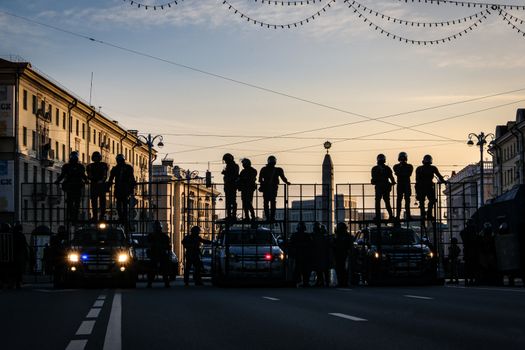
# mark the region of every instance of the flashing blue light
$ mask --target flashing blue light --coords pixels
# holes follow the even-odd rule
[[[83,260],[87,260],[88,258],[88,256],[86,255],[82,255],[81,258]]]

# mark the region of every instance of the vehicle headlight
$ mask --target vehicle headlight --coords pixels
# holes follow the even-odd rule
[[[124,263],[128,261],[129,257],[130,256],[126,253],[120,253],[117,258],[118,262],[120,263]]]
[[[380,257],[380,253],[378,252],[374,252],[373,256],[375,257],[373,258],[379,259]]]
[[[426,259],[430,260],[430,259],[434,258],[434,253],[431,251],[427,251],[425,255]]]
[[[71,253],[69,254],[68,255],[68,260],[69,262],[73,262],[74,263],[79,262],[79,254],[77,253]]]

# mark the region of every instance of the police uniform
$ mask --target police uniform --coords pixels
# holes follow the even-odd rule
[[[93,218],[95,219],[99,218],[103,220],[106,209],[106,181],[108,173],[108,167],[107,163],[103,162],[95,162],[88,165],[86,169],[88,178],[91,184],[90,189],[90,197],[91,201]],[[100,217],[98,211],[100,207]]]
[[[396,175],[397,179],[397,184],[396,188],[397,192],[396,211],[397,217],[399,220],[401,211],[403,197],[405,201],[406,218],[410,218],[410,206],[411,186],[410,179],[413,172],[413,166],[405,162],[401,162],[393,166],[393,170]]]

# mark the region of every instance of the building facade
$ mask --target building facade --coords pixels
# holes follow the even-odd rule
[[[510,121],[505,125],[497,125],[495,133],[495,138],[491,144],[489,150],[493,157],[495,195],[498,196],[510,190],[516,185],[524,184],[525,168],[525,109],[517,109],[515,121]]]
[[[63,164],[67,162],[72,151],[77,151],[81,162],[85,164],[89,163],[92,152],[99,151],[110,167],[115,164],[115,156],[122,153],[134,168],[137,181],[147,181],[148,173],[148,148],[137,140],[137,131],[127,130],[95,109],[87,103],[33,67],[27,62],[0,59],[0,221],[32,221],[37,214],[34,209],[41,209],[38,214],[60,223],[62,212],[53,208],[64,204],[58,202],[60,189],[51,185],[57,178]],[[34,186],[23,186],[28,183],[39,184]]]

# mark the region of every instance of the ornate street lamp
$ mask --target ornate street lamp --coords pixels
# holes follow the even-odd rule
[[[484,171],[483,158],[484,148],[487,143],[487,140],[493,141],[495,137],[493,133],[486,134],[483,132],[478,133],[480,134],[470,133],[468,136],[467,146],[474,146],[474,144],[480,148],[480,193],[480,197],[481,205],[484,205]],[[473,139],[477,140],[476,145]]]
[[[149,207],[151,212],[152,204],[152,165],[153,161],[152,156],[152,150],[154,146],[155,141],[158,140],[157,146],[160,148],[164,147],[163,140],[163,136],[161,135],[152,136],[151,134],[148,134],[147,137],[143,135],[137,135],[138,144],[140,145],[140,141],[148,146],[148,193]]]

